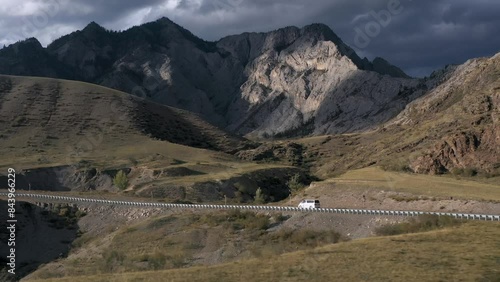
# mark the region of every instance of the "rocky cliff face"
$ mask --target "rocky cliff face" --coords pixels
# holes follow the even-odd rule
[[[407,103],[420,96],[426,91],[426,85],[418,80],[408,78],[402,71],[379,57],[372,62],[360,58],[325,25],[315,24],[303,28],[289,27],[266,33],[248,33],[227,37],[215,42],[205,42],[169,20],[164,18],[154,22],[132,28],[123,32],[110,32],[94,23],[89,24],[86,28],[63,37],[43,48],[33,40],[16,44],[0,51],[0,62],[7,62],[0,67],[0,73],[71,78],[96,83],[148,98],[160,103],[188,110],[199,114],[213,123],[237,133],[264,137],[269,136],[279,136],[352,132],[374,128],[399,113]],[[27,62],[21,59],[26,55],[22,47],[29,43],[34,46],[36,55]]]
[[[226,118],[229,122],[228,128],[241,134],[251,133],[267,136],[281,135],[320,134],[350,132],[368,129],[385,121],[397,114],[407,102],[422,94],[418,89],[423,89],[417,80],[394,77],[362,69],[362,61],[345,46],[325,25],[313,25],[301,29],[290,27],[266,34],[245,34],[222,39],[217,45],[229,52],[240,61],[248,62],[244,70],[246,79],[240,88],[238,99],[229,105]]]
[[[434,74],[432,79],[437,86],[424,96],[410,103],[394,120],[395,124],[410,126],[422,130],[432,127],[439,134],[429,134],[441,138],[429,147],[424,154],[411,162],[410,166],[415,172],[436,174],[463,169],[486,172],[495,175],[500,174],[500,53],[490,58],[473,59],[460,66],[449,67],[442,71]]]
[[[495,126],[479,132],[462,132],[449,136],[444,137],[441,141],[434,145],[427,153],[413,161],[410,165],[414,172],[420,173],[441,174],[439,173],[453,172],[458,169],[470,169],[472,174],[480,171],[495,174],[500,165],[498,156],[500,140],[500,126]]]

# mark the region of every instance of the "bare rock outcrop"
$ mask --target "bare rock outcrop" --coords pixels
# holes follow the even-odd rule
[[[500,174],[500,90],[500,53],[490,58],[484,58],[472,59],[459,66],[449,66],[440,72],[435,72],[427,82],[432,89],[425,95],[408,104],[402,112],[386,126],[396,125],[410,132],[419,134],[426,133],[425,140],[432,140],[425,144],[430,147],[417,149],[424,151],[422,155],[411,161],[409,165],[415,172],[435,174],[467,170],[469,175],[478,172],[482,172],[492,175]]]
[[[500,151],[500,127],[496,126],[481,132],[463,132],[446,137],[431,148],[428,152],[411,163],[410,168],[418,173],[423,173],[438,174],[453,171],[453,169],[467,169],[484,171],[490,173],[494,172],[498,167],[500,163],[500,158],[498,154]]]

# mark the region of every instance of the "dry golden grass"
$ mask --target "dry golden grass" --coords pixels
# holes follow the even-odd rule
[[[0,76],[0,85],[2,89],[2,111],[0,115],[0,152],[3,157],[0,163],[0,167],[15,166],[22,168],[44,167],[65,164],[72,164],[82,159],[106,166],[119,164],[127,160],[146,161],[157,153],[168,159],[178,158],[186,161],[201,162],[209,162],[216,158],[227,160],[228,155],[213,152],[235,150],[245,142],[205,122],[198,117],[188,112],[150,102],[118,91],[95,85],[79,82],[44,78]]]
[[[341,234],[332,230],[315,231],[301,228],[295,229],[287,228],[271,231],[266,231],[272,222],[280,221],[276,216],[236,211],[223,211],[211,213],[189,213],[157,217],[131,226],[124,226],[117,230],[113,229],[107,234],[96,237],[87,233],[72,243],[74,247],[69,256],[53,264],[43,266],[30,276],[34,279],[44,279],[65,276],[75,276],[171,269],[189,266],[208,264],[212,265],[230,261],[260,257],[267,257],[297,250],[304,250],[328,244],[336,243],[344,239]]]
[[[64,277],[59,279],[33,280],[28,281],[169,281],[498,281],[500,277],[500,224],[489,222],[470,222],[455,228],[413,234],[363,239],[321,247],[307,251],[300,251],[267,258],[247,260],[207,267],[195,267],[182,269],[101,275]]]
[[[332,182],[338,184],[337,187],[331,189],[342,189],[342,185],[356,186],[362,189],[368,188],[411,193],[417,195],[423,195],[433,197],[451,197],[465,199],[471,199],[493,201],[500,202],[500,185],[489,184],[468,180],[460,180],[447,176],[438,176],[414,174],[398,172],[385,171],[377,167],[368,167],[363,169],[353,170],[348,172],[338,177],[326,180],[326,182]]]
[[[249,144],[240,138],[233,136],[202,120],[194,114],[141,99],[118,91],[95,85],[73,81],[42,78],[6,76],[1,75],[0,86],[2,90],[2,111],[0,115],[0,174],[9,167],[13,167],[17,170],[68,165],[103,170],[140,166],[149,169],[163,169],[182,166],[194,169],[198,175],[164,179],[155,179],[158,184],[171,183],[193,183],[201,181],[222,180],[258,170],[286,166],[269,164],[265,165],[242,161],[227,153]]]

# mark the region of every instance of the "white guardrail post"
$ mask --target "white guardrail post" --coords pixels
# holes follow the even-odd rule
[[[32,198],[37,199],[37,203],[41,203],[44,201],[64,201],[67,203],[88,203],[104,205],[115,205],[141,207],[164,208],[197,209],[207,209],[228,210],[235,209],[261,211],[300,212],[312,213],[310,212],[321,213],[348,214],[373,215],[411,216],[416,216],[426,214],[442,216],[448,216],[459,219],[493,221],[500,221],[500,215],[482,214],[450,213],[414,211],[371,210],[357,209],[321,208],[316,209],[310,208],[289,207],[260,205],[261,206],[247,205],[229,205],[195,204],[176,204],[166,203],[144,202],[119,201],[88,198],[61,196],[40,194],[16,193],[16,198]],[[9,195],[5,192],[0,192],[0,197]]]

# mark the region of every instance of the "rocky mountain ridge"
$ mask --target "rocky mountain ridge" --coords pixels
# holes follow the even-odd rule
[[[327,25],[313,24],[302,28],[288,27],[265,33],[247,33],[226,37],[216,42],[204,41],[166,18],[135,27],[122,32],[109,31],[92,22],[84,29],[62,37],[44,48],[33,38],[0,50],[0,73],[6,74],[44,76],[82,80],[117,89],[161,103],[195,112],[214,124],[239,134],[261,137],[339,133],[360,131],[374,128],[398,114],[408,102],[424,94],[428,87],[422,81],[410,78],[401,71],[379,57],[372,62],[359,58]]]

